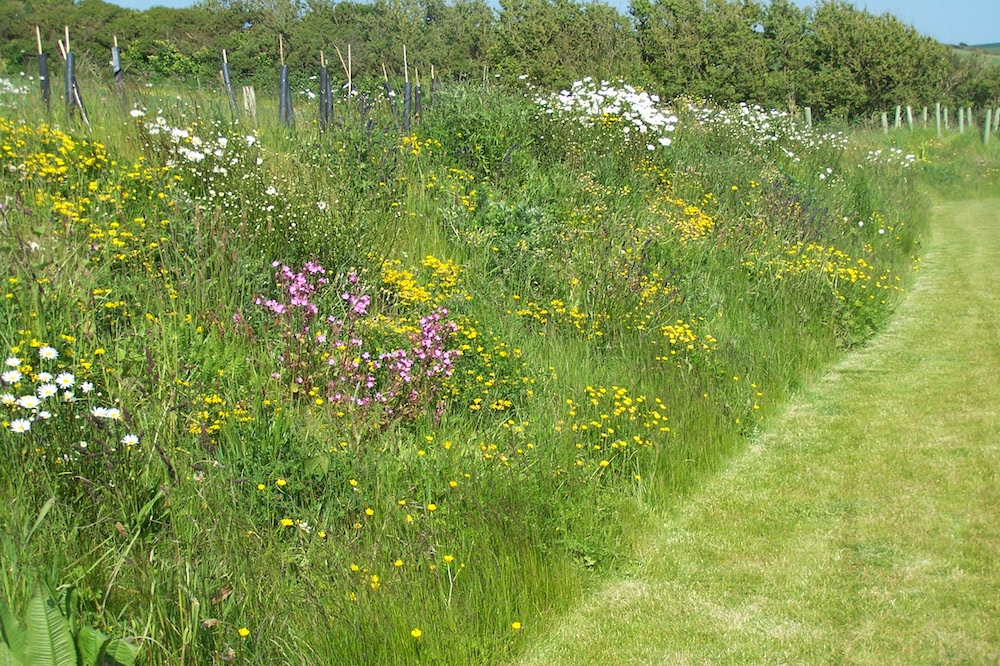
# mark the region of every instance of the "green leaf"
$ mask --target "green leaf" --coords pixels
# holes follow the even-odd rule
[[[0,599],[0,636],[3,640],[3,643],[19,662],[23,656],[25,637],[24,631],[15,618],[5,600]],[[1,659],[0,664],[4,664]]]
[[[67,621],[52,598],[38,589],[28,603],[25,619],[26,630],[23,661],[30,666],[77,666],[77,655]]]
[[[109,643],[103,656],[100,666],[134,666],[136,656],[138,652],[138,647],[130,643],[116,638]]]
[[[110,638],[101,632],[88,626],[82,626],[78,634],[76,642],[80,658],[80,666],[97,666],[99,663],[99,658],[103,651],[107,648]]]
[[[25,545],[29,542],[31,537],[42,523],[47,514],[54,505],[56,501],[56,497],[51,497],[42,507],[33,525],[30,529],[24,541]]]
[[[329,471],[330,463],[330,456],[326,454],[320,454],[320,455],[312,457],[306,460],[304,466],[304,470],[307,475],[325,476]]]
[[[0,641],[0,666],[22,666],[22,664],[11,650],[6,643]]]

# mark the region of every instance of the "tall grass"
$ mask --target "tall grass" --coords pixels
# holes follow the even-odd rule
[[[509,659],[560,609],[625,562],[649,518],[709,473],[799,380],[844,348],[862,343],[890,317],[918,255],[926,200],[917,188],[921,171],[939,175],[970,153],[996,166],[996,154],[918,134],[890,138],[920,158],[907,168],[879,135],[826,136],[736,110],[709,112],[677,101],[679,119],[669,147],[629,139],[613,112],[588,125],[540,111],[531,91],[466,86],[440,89],[411,136],[401,136],[386,104],[340,100],[333,129],[323,135],[300,108],[296,130],[279,127],[265,104],[259,125],[231,121],[225,101],[197,91],[132,90],[124,107],[109,90],[89,93],[93,134],[54,111],[50,120],[29,97],[6,96],[0,138],[5,297],[0,302],[0,344],[21,377],[4,385],[14,400],[52,381],[39,374],[73,373],[72,402],[51,399],[40,408],[5,405],[0,491],[8,509],[0,518],[3,595],[18,608],[42,577],[78,588],[87,622],[140,642],[143,663],[493,663]],[[375,369],[373,358],[403,351],[423,373],[409,378],[389,356]],[[56,503],[33,530],[41,507],[53,496]],[[28,433],[11,429],[20,418],[31,419]]]

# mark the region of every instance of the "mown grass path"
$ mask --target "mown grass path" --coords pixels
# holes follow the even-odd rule
[[[1000,200],[945,204],[935,209],[932,237],[919,278],[890,329],[866,347],[851,354],[797,396],[727,468],[676,507],[640,552],[642,564],[629,578],[609,585],[556,625],[523,659],[524,664],[881,664],[1000,664]]]

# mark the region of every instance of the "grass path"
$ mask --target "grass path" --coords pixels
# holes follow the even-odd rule
[[[1000,200],[944,204],[935,211],[931,244],[919,280],[889,330],[865,348],[851,354],[799,395],[739,457],[668,516],[640,552],[642,564],[629,577],[609,585],[560,622],[522,660],[522,664],[828,664],[1000,664]]]

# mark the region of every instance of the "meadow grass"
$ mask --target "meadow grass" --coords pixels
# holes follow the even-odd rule
[[[916,287],[888,330],[863,349],[851,353],[803,389],[724,470],[664,517],[642,547],[642,562],[625,578],[606,586],[566,618],[521,663],[557,664],[748,663],[993,663],[998,657],[997,589],[998,505],[993,482],[998,453],[993,436],[997,426],[996,266],[998,224],[996,199],[938,205],[931,243]]]
[[[928,134],[852,135],[804,131],[782,117],[750,109],[715,110],[679,101],[669,147],[626,132],[627,114],[609,112],[590,122],[541,110],[535,91],[464,86],[440,89],[412,134],[403,137],[385,101],[338,103],[333,128],[324,135],[301,108],[296,129],[279,127],[263,102],[259,123],[233,123],[223,99],[198,91],[130,90],[125,105],[109,90],[88,94],[93,134],[23,96],[5,98],[0,131],[6,288],[0,307],[0,342],[8,359],[0,489],[9,509],[0,520],[4,597],[19,609],[40,579],[79,593],[83,621],[140,644],[143,663],[495,663],[513,659],[563,610],[635,561],[638,539],[666,507],[710,477],[804,377],[886,325],[918,260],[926,212],[919,173],[954,169],[953,187],[988,187],[996,182],[996,154],[957,138],[940,143]],[[955,163],[988,164],[971,179]]]

